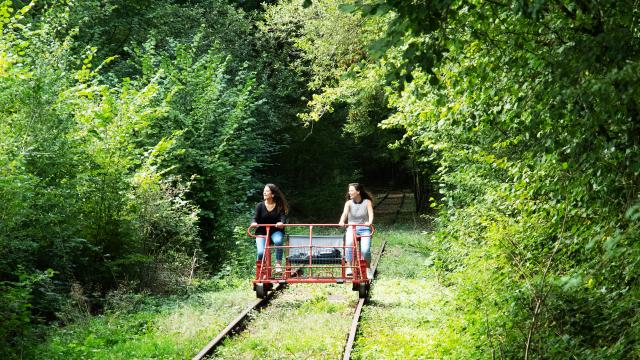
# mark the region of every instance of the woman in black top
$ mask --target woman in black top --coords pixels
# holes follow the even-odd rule
[[[288,213],[288,204],[281,191],[275,184],[266,184],[263,193],[263,201],[257,204],[251,226],[254,227],[259,224],[275,224],[275,227],[270,227],[269,233],[270,243],[276,246],[276,259],[275,272],[282,272],[282,266],[283,250],[282,246],[284,241],[284,226],[286,214]],[[261,260],[263,256],[265,248],[265,237],[256,237],[257,259]],[[267,227],[261,226],[255,230],[255,235],[267,235]]]

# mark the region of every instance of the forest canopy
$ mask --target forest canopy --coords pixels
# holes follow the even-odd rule
[[[264,183],[277,182],[292,201],[292,220],[337,218],[347,182],[359,181],[379,186],[412,187],[420,210],[434,225],[422,244],[432,254],[428,262],[444,285],[457,288],[455,303],[463,320],[449,326],[466,341],[449,349],[443,344],[442,356],[521,358],[632,358],[640,356],[640,262],[640,85],[640,8],[635,1],[514,1],[290,0],[276,1],[172,0],[32,1],[0,0],[0,315],[0,346],[8,357],[19,357],[21,349],[38,337],[37,325],[73,322],[68,294],[81,292],[95,314],[102,310],[106,295],[126,283],[133,291],[179,292],[195,277],[246,272],[254,258],[243,234]]]

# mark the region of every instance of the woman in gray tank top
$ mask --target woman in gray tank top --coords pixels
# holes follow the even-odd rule
[[[345,242],[346,247],[345,256],[347,263],[346,275],[352,275],[353,259],[352,251],[354,228],[356,236],[360,237],[360,249],[362,256],[368,263],[367,272],[367,278],[371,279],[372,275],[370,268],[371,262],[371,254],[370,250],[371,242],[371,230],[369,226],[373,223],[374,216],[372,203],[373,199],[370,193],[365,190],[363,185],[358,183],[350,183],[348,189],[347,198],[342,215],[339,221],[339,225],[344,226],[346,221],[349,224],[365,224],[360,226],[349,226],[346,231]]]

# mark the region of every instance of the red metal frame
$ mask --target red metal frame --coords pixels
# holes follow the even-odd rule
[[[350,282],[354,284],[354,291],[359,284],[370,284],[366,271],[368,263],[362,256],[360,252],[360,237],[356,233],[356,226],[366,226],[370,228],[372,233],[367,236],[372,237],[376,229],[373,225],[357,224],[350,224],[343,226],[336,224],[284,224],[283,227],[308,227],[309,257],[308,264],[291,264],[287,255],[291,249],[300,249],[301,247],[288,244],[276,247],[271,245],[267,240],[275,224],[260,224],[248,227],[247,234],[252,238],[265,237],[265,247],[262,260],[256,260],[256,276],[253,282],[254,286],[258,284],[271,288],[272,284],[283,283],[343,283]],[[341,245],[326,246],[314,244],[314,239],[318,240],[321,236],[314,238],[313,227],[324,227],[337,228],[350,227],[353,232],[353,243],[350,247],[353,255],[353,265],[352,274],[347,276],[346,272],[347,266],[344,254],[348,247],[343,239]],[[342,249],[340,263],[319,265],[313,262],[312,250],[321,248],[335,248]],[[285,262],[282,273],[277,276],[272,266],[271,250],[275,248],[283,248]],[[257,227],[267,227],[267,235],[256,235],[251,232]],[[301,276],[294,270],[303,269],[309,272],[307,276]],[[335,273],[335,269],[340,269],[338,275],[326,275]]]

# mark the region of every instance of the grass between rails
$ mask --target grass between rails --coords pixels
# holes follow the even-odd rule
[[[353,292],[348,284],[295,284],[288,288],[253,320],[245,332],[238,336],[227,340],[215,355],[215,359],[335,359],[340,358],[351,321],[353,310],[357,301],[357,293]]]

